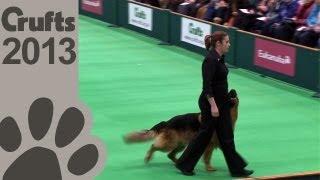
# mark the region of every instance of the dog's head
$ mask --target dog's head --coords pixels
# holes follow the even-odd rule
[[[228,94],[228,98],[231,102],[231,106],[233,109],[234,106],[238,106],[239,103],[239,99],[237,93],[235,89],[231,89],[229,93]]]
[[[235,89],[231,89],[229,93],[228,94],[230,98],[236,98],[237,97],[237,93]]]
[[[236,121],[237,121],[238,117],[238,112],[239,100],[236,90],[233,89],[232,88],[228,94],[228,99],[230,100],[231,106],[230,112],[231,114],[231,118],[233,129],[234,129]]]

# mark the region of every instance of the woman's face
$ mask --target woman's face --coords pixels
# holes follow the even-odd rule
[[[223,52],[223,53],[227,53],[229,51],[230,43],[229,36],[225,36],[222,41],[221,44],[221,48]]]

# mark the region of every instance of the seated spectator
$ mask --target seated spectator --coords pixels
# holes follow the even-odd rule
[[[278,10],[280,3],[280,1],[278,0],[268,0],[264,1],[260,1],[262,2],[256,7],[259,8],[259,14],[261,14],[261,17],[252,19],[250,20],[253,21],[249,23],[254,24],[248,27],[249,29],[249,31],[260,34],[263,28],[268,21],[269,20],[274,19],[277,15],[278,17]]]
[[[281,22],[280,23],[279,25],[275,27],[274,32],[274,38],[280,39],[286,41],[291,41],[296,28],[300,26],[306,25],[306,20],[311,11],[314,0],[304,0],[298,10],[296,16],[290,19],[286,19]]]
[[[249,11],[254,10],[257,5],[259,0],[231,0],[231,7],[232,13],[231,13],[234,18],[235,16],[234,25],[236,27],[240,27],[242,22],[239,21],[239,13],[242,13],[240,9],[245,9]]]
[[[197,13],[198,9],[207,4],[208,4],[209,0],[185,0],[185,2],[180,4],[177,11],[178,13],[193,17],[195,17]]]
[[[213,22],[219,24],[225,24],[228,20],[230,16],[230,8],[228,3],[224,0],[211,0],[209,4],[208,5],[207,10],[204,15],[203,19],[207,21]]]
[[[196,15],[196,18],[201,19],[203,20],[204,18],[204,16],[207,10],[209,3],[208,1],[208,3],[199,8]]]
[[[240,9],[254,9],[257,5],[259,1],[260,0],[231,0],[231,3],[232,15],[237,16],[239,12]]]
[[[268,2],[269,4],[270,0],[261,0],[258,4],[256,8],[256,13],[260,15],[265,15],[268,11]]]
[[[258,2],[254,2],[258,4],[256,5],[252,4],[247,5],[248,8],[246,9],[239,9],[237,17],[236,16],[234,26],[240,29],[248,31],[251,31],[252,27],[253,27],[257,20],[256,18],[266,15],[267,11],[268,11],[268,7],[267,3],[270,1],[266,0],[262,0]]]
[[[272,18],[273,19],[269,18],[267,19],[262,30],[262,34],[266,36],[274,37],[274,30],[279,26],[281,22],[285,21],[285,20],[293,18],[296,14],[299,7],[299,5],[298,0],[281,0],[280,3],[279,8],[276,8],[277,15]]]
[[[159,0],[160,9],[161,8],[167,9],[169,1],[170,0]]]
[[[304,26],[308,23],[306,22],[309,15],[312,9],[315,2],[314,0],[304,0],[301,5],[297,12],[297,15],[293,18],[292,19],[295,23],[298,26],[296,27]]]
[[[167,5],[167,7],[165,8],[169,9],[174,12],[177,12],[178,8],[178,7],[180,4],[185,2],[187,0],[168,0]]]
[[[315,0],[315,2],[309,15],[306,21],[306,26],[299,27],[296,31],[293,41],[295,43],[297,43],[305,46],[314,47],[319,47],[319,43],[320,25],[320,0]]]

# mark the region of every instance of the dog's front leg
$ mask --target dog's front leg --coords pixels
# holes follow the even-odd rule
[[[205,163],[205,169],[208,171],[216,171],[216,170],[211,164],[211,160],[212,154],[214,147],[214,143],[210,142],[206,148],[206,149],[203,155],[204,165]]]

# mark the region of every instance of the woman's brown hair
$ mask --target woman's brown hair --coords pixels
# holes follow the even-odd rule
[[[211,48],[215,48],[217,41],[222,42],[224,38],[225,37],[229,35],[225,32],[223,31],[215,31],[213,34],[205,36],[205,46],[207,50],[210,50]]]

